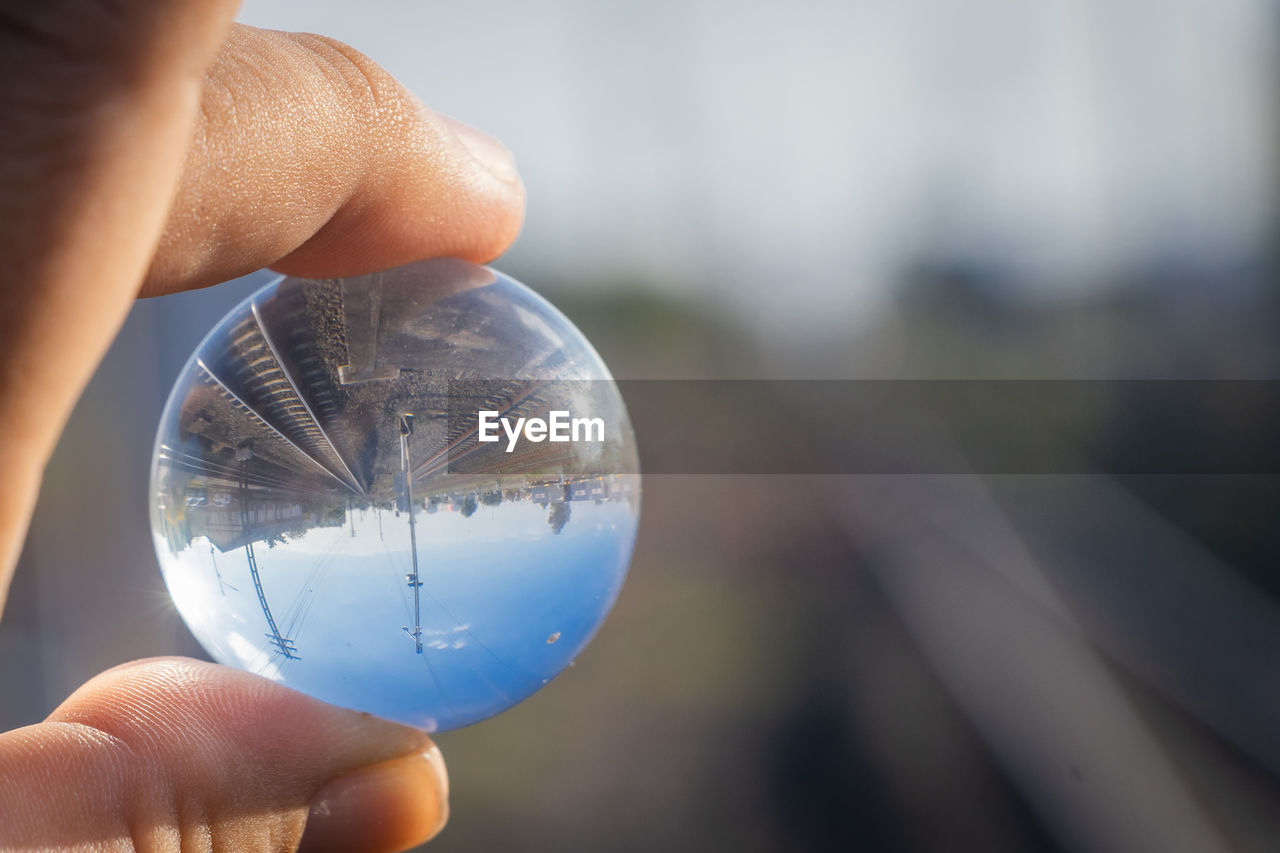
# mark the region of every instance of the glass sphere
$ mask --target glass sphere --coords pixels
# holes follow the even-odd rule
[[[433,731],[468,725],[504,710],[535,692],[574,660],[601,624],[624,581],[638,522],[640,487],[634,438],[622,399],[607,369],[586,339],[562,314],[524,285],[489,268],[454,260],[432,260],[358,278],[315,280],[283,278],[258,290],[217,324],[189,360],[170,395],[158,432],[151,482],[153,535],[166,585],[186,624],[214,660],[265,676],[321,699]]]

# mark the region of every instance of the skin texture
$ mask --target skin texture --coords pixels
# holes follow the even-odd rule
[[[136,297],[202,287],[266,266],[301,276],[354,275],[436,255],[487,261],[505,249],[520,230],[525,195],[511,157],[499,143],[459,123],[432,113],[373,63],[348,46],[317,36],[262,31],[231,24],[237,4],[226,0],[12,0],[0,8],[0,240],[5,311],[0,312],[0,467],[10,478],[0,497],[0,606],[4,599],[48,457],[66,418]],[[0,735],[0,849],[287,850],[398,850],[437,833],[447,816],[447,779],[438,750],[418,731],[326,705],[256,677],[193,660],[160,659],[123,665],[91,680],[42,723]]]

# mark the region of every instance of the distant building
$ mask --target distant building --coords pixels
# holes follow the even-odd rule
[[[567,498],[567,491],[569,487],[559,483],[534,486],[531,492],[531,502],[542,504],[564,502]]]
[[[286,501],[254,499],[242,511],[240,499],[236,499],[227,507],[210,509],[187,515],[192,538],[204,535],[224,553],[252,542],[266,540],[277,537],[298,526],[314,526],[318,523],[315,513],[308,513],[297,503]]]

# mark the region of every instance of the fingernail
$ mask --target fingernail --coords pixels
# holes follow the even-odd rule
[[[434,744],[423,752],[352,771],[329,782],[312,801],[299,852],[304,853],[361,850],[370,853],[390,853],[404,850],[428,841],[444,827],[448,817],[448,780],[443,757]]]
[[[518,183],[520,180],[513,155],[501,142],[485,133],[448,115],[437,113],[442,122],[453,132],[474,158],[494,176],[507,183]]]

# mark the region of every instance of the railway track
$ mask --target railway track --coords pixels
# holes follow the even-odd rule
[[[478,431],[478,411],[483,410],[498,411],[501,417],[511,418],[537,416],[545,413],[554,403],[548,394],[556,383],[538,380],[513,380],[503,384],[480,400],[474,401],[466,407],[469,417],[456,424],[452,424],[443,447],[421,462],[414,468],[414,478],[420,480],[443,472],[452,464],[486,450],[492,451],[496,445],[482,444],[477,441],[473,446],[463,448],[467,442],[475,439]],[[508,457],[505,462],[517,461]],[[469,416],[474,410],[476,416]]]
[[[337,406],[317,358],[311,356],[312,365],[304,370],[302,383],[287,366],[286,359],[266,328],[256,304],[252,304],[249,314],[228,332],[221,355],[215,364],[200,362],[200,366],[232,405],[252,415],[313,463],[353,492],[363,497],[366,491],[324,428],[316,410],[321,409],[331,419]]]
[[[325,490],[301,482],[295,477],[289,477],[287,473],[274,474],[261,471],[245,471],[243,467],[227,464],[199,455],[192,454],[163,444],[159,452],[160,459],[173,467],[180,468],[192,474],[215,478],[231,484],[243,478],[252,486],[270,491],[317,497],[325,496]]]

